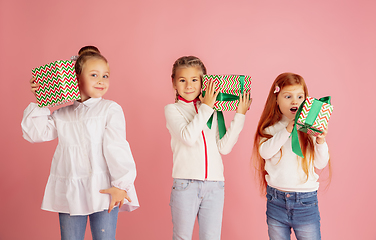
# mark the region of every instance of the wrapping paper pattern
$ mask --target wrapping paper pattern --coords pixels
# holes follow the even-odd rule
[[[237,96],[242,92],[242,88],[246,92],[251,91],[251,84],[252,80],[250,76],[232,75],[203,75],[203,83],[202,90],[205,92],[209,81],[212,79],[216,85],[216,91],[218,90],[222,93]],[[231,101],[216,101],[214,105],[214,109],[218,111],[233,111],[237,109],[238,104],[239,100],[233,100]],[[240,82],[241,77],[244,77],[244,86],[241,86],[241,80]]]
[[[307,117],[312,106],[314,101],[320,101],[311,97],[307,97],[303,105],[302,110],[297,121],[297,129],[301,131],[305,131],[309,134],[315,136],[317,136],[323,132],[323,130],[327,128],[329,120],[333,110],[333,106],[330,104],[326,103],[322,103],[322,107],[315,120],[311,127],[307,128],[303,128],[304,125],[305,127]]]
[[[51,107],[76,100],[80,99],[80,94],[76,75],[74,67],[75,63],[72,61],[64,60],[60,60],[32,69],[32,75],[36,78],[36,82],[40,84],[40,88],[36,91],[37,102],[39,107]]]

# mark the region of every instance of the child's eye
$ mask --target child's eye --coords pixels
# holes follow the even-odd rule
[[[97,74],[91,74],[92,77],[97,77]]]
[[[198,79],[194,79],[191,81],[196,82],[198,81]]]
[[[104,75],[103,78],[107,78],[106,79],[110,77],[108,75]]]
[[[300,96],[297,98],[302,99],[303,99],[303,96]]]
[[[180,79],[179,82],[185,82],[185,80],[184,79]]]
[[[286,95],[286,96],[284,97],[288,99],[292,97],[290,95]]]

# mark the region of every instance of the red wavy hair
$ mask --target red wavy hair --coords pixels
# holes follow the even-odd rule
[[[271,87],[269,93],[265,106],[259,121],[254,139],[254,144],[252,157],[257,174],[256,175],[260,185],[260,189],[262,194],[266,193],[266,189],[267,183],[265,177],[267,173],[265,169],[265,159],[262,158],[259,153],[259,148],[261,144],[271,138],[273,136],[263,132],[266,128],[273,125],[282,119],[282,113],[277,104],[277,99],[279,92],[275,93],[274,92],[277,86],[282,90],[285,86],[296,85],[302,85],[306,98],[308,95],[308,89],[304,80],[300,75],[292,73],[282,73],[276,78]],[[303,132],[298,131],[300,143],[304,157],[303,159],[299,157],[302,162],[302,168],[306,175],[306,180],[308,180],[309,172],[309,166],[313,164],[314,156],[314,147],[313,138],[309,135]],[[306,158],[309,154],[309,159]],[[330,167],[330,161],[329,164],[329,169]]]

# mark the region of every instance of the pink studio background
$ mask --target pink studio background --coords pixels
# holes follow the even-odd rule
[[[34,99],[28,85],[32,68],[56,60],[68,58],[84,45],[96,45],[109,60],[111,67],[111,88],[105,97],[114,100],[123,106],[127,122],[127,137],[134,155],[138,171],[136,182],[141,208],[133,212],[119,214],[117,239],[171,239],[172,226],[169,205],[171,181],[172,155],[170,147],[170,136],[165,126],[164,105],[174,102],[174,92],[171,85],[170,75],[173,61],[183,55],[196,55],[204,61],[210,74],[244,74],[253,76],[253,104],[247,115],[245,127],[232,153],[223,157],[225,166],[226,190],[222,239],[267,239],[267,226],[265,220],[265,200],[259,193],[250,163],[254,132],[272,82],[279,73],[290,71],[301,74],[307,81],[311,97],[331,95],[334,108],[328,137],[333,169],[332,183],[326,192],[322,186],[319,194],[323,239],[376,239],[375,221],[376,209],[371,201],[376,197],[374,190],[376,161],[371,151],[376,133],[373,121],[376,115],[374,110],[376,49],[375,14],[376,2],[371,0],[313,1],[291,0],[175,1],[169,0],[149,1],[87,1],[81,0],[51,1],[1,0],[0,5],[0,68],[2,75],[1,153],[0,184],[0,239],[60,239],[57,214],[40,210],[41,203],[52,157],[57,141],[40,144],[31,144],[23,139],[20,124],[24,108]],[[232,119],[233,113],[226,113],[227,124]],[[88,230],[86,239],[91,239]],[[194,239],[198,239],[196,230]]]

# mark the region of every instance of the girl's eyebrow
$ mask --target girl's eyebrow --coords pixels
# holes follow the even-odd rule
[[[286,91],[282,93],[285,94],[287,93],[290,94],[293,92]],[[299,94],[305,94],[304,90],[303,92],[296,93]]]

